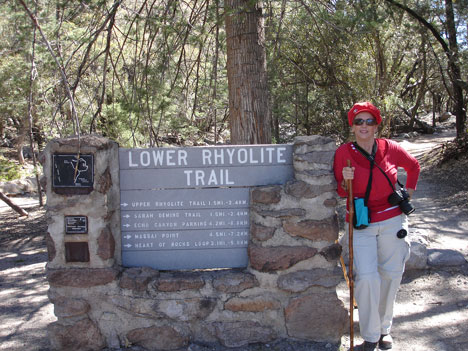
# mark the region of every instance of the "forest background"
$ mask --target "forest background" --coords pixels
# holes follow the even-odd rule
[[[34,140],[33,149],[41,151],[49,139],[77,134],[98,133],[117,141],[123,147],[139,147],[208,145],[243,141],[229,132],[234,120],[233,104],[264,104],[253,121],[254,128],[266,131],[266,142],[284,143],[299,135],[321,134],[334,137],[338,143],[348,139],[347,110],[357,101],[370,100],[380,108],[384,119],[379,133],[384,136],[416,130],[432,132],[442,114],[449,112],[456,116],[457,144],[466,146],[466,112],[468,96],[468,0],[359,0],[353,1],[293,0],[131,0],[0,0],[0,146],[17,148],[20,161],[24,153],[23,146]],[[239,69],[244,75],[234,75],[228,71],[236,35],[239,43],[247,35],[254,35],[253,40],[238,48]],[[248,82],[258,88],[247,92],[249,100],[236,99],[235,95]],[[432,125],[422,122],[420,117],[432,114]],[[252,59],[260,69],[260,73],[252,69]]]

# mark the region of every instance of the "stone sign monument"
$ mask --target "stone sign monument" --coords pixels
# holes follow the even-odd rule
[[[47,277],[50,287],[48,294],[58,320],[47,327],[52,350],[70,351],[116,349],[134,346],[141,350],[178,350],[198,347],[240,347],[253,343],[273,343],[282,339],[337,343],[347,329],[347,311],[336,293],[336,285],[344,279],[337,263],[342,248],[335,242],[338,236],[335,183],[332,168],[335,143],[332,139],[316,136],[296,138],[292,145],[269,145],[225,147],[134,149],[120,149],[115,142],[98,136],[84,136],[53,140],[47,145],[42,158],[47,191],[48,249]]]

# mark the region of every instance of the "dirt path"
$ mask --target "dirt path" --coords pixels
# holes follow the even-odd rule
[[[468,350],[468,265],[465,260],[465,264],[460,266],[431,268],[425,271],[407,272],[404,277],[397,301],[393,330],[395,335],[396,346],[393,351],[406,350],[421,350],[455,351]],[[423,169],[417,191],[412,202],[417,209],[414,216],[410,216],[410,224],[413,231],[427,236],[427,249],[455,250],[462,253],[468,259],[468,214],[465,207],[460,207],[453,195],[453,184],[458,184],[458,178],[451,182],[449,174],[446,181],[432,178],[428,172]],[[402,142],[403,146],[418,158],[442,143],[452,139],[455,135],[454,130],[440,134],[419,138],[414,142]]]
[[[47,256],[43,234],[47,231],[44,217],[44,209],[39,209],[36,198],[12,198],[17,203],[22,205],[30,214],[29,219],[21,219],[10,209],[0,201],[0,313],[2,320],[0,327],[0,351],[49,351],[46,330],[47,325],[56,320],[52,306],[48,301],[47,294],[48,286],[45,277],[45,267]],[[455,351],[468,350],[468,263],[452,267],[439,267],[405,273],[397,301],[393,332],[395,342],[394,351],[412,350],[419,351]],[[412,230],[427,236],[427,248],[456,250],[468,257],[468,212],[458,206],[459,202],[450,200],[454,191],[450,181],[440,183],[431,178],[431,174],[423,172],[413,202],[418,211],[410,217]],[[438,145],[453,138],[453,131],[437,135],[420,137],[413,141],[402,141],[402,145],[418,158]],[[349,346],[349,336],[344,336],[342,344],[338,348],[332,345],[318,347],[303,344],[299,347],[283,344],[267,347],[253,346],[242,350],[302,350],[306,351],[347,350]],[[346,301],[348,293],[343,282],[339,286],[338,293]],[[356,311],[355,316],[355,345],[360,342]]]
[[[453,179],[448,173],[446,179],[434,179],[429,172],[423,168],[417,190],[412,201],[417,210],[414,215],[409,216],[412,230],[428,235],[428,248],[447,249],[455,249],[463,253],[465,257],[468,257],[468,213],[465,198],[465,206],[461,208],[460,203],[455,197],[453,193],[460,189],[453,189],[460,183],[460,179]],[[444,143],[451,140],[455,137],[455,131],[451,130],[437,135],[430,135],[419,138],[413,142],[405,140],[400,143],[407,150],[416,157],[420,159],[423,155]],[[466,177],[467,168],[461,177]],[[454,176],[459,177],[460,171]]]
[[[48,324],[56,320],[53,311],[53,306],[49,303],[47,295],[48,286],[45,276],[45,267],[47,259],[44,237],[46,225],[43,219],[44,209],[39,208],[37,198],[13,198],[13,201],[27,210],[30,214],[29,218],[18,218],[17,214],[2,202],[0,206],[0,313],[1,317],[0,330],[0,351],[47,351],[49,345],[46,333],[46,328]]]

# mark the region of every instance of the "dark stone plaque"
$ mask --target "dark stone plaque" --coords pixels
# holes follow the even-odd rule
[[[65,216],[65,233],[68,234],[87,234],[88,232],[88,218],[85,216]]]
[[[52,186],[54,191],[59,194],[88,194],[93,190],[94,174],[94,158],[92,154],[85,155],[69,154],[55,154],[53,157],[53,181]]]
[[[66,242],[65,245],[65,256],[66,262],[89,262],[90,258],[88,244],[87,242]]]

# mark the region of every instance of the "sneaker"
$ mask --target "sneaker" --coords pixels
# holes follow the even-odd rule
[[[393,340],[390,334],[386,334],[388,335],[381,335],[381,336],[378,343],[379,343],[379,345],[380,349],[387,350],[391,349],[393,345]]]
[[[360,345],[357,346],[353,349],[356,351],[378,351],[378,342],[373,342],[363,341],[365,342]]]

